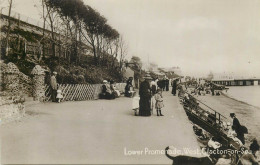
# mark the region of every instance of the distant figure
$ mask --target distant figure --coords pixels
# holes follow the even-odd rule
[[[163,88],[162,85],[162,80],[158,80],[157,83],[158,88],[162,89]]]
[[[168,77],[165,81],[166,91],[169,91],[169,80]]]
[[[129,78],[126,83],[125,90],[125,96],[128,97],[132,97],[133,95],[132,96],[133,92],[131,91],[134,91],[130,89],[133,88],[132,82],[133,78],[134,77],[129,77]]]
[[[176,80],[173,80],[172,85],[172,92],[173,96],[176,96],[177,83]]]
[[[50,82],[51,88],[51,96],[52,102],[57,102],[56,95],[57,97],[57,90],[58,86],[56,78],[57,74],[57,72],[53,72],[53,76],[52,74]]]
[[[233,123],[234,129],[237,134],[237,138],[243,143],[241,144],[245,144],[244,133],[242,130],[242,126],[241,126],[239,121],[236,117],[235,113],[230,113],[230,117],[233,119]]]
[[[112,79],[110,82],[110,87],[112,91],[112,92],[115,96],[117,99],[120,95],[120,91],[117,89],[116,88],[115,83]]]
[[[140,97],[139,96],[135,96],[134,94],[132,102],[132,110],[134,110],[135,114],[135,116],[138,116],[139,109],[139,105]]]
[[[133,81],[133,77],[129,77],[126,83],[132,87],[133,86],[132,81]]]
[[[151,89],[152,95],[155,95],[156,93],[157,88],[156,85],[155,80],[151,81],[151,82],[150,86],[151,84]]]
[[[211,89],[212,96],[216,95],[214,94],[214,90],[215,90],[213,85],[212,84],[210,89]]]
[[[62,98],[63,98],[61,87],[59,86],[58,90],[57,91],[57,99],[58,103],[60,103]]]
[[[151,90],[149,80],[150,82],[151,78],[150,75],[147,75],[143,78],[145,79],[142,83],[141,81],[139,92],[140,97],[139,108],[139,116],[151,116]]]
[[[253,141],[251,145],[250,144],[250,149],[255,158],[256,158],[256,152],[259,151],[259,147],[260,148],[258,143],[256,139],[253,139]]]
[[[157,116],[165,116],[161,113],[161,109],[164,107],[162,94],[161,89],[157,89],[157,91],[155,95],[154,94],[155,101],[156,99],[155,107],[157,111]]]
[[[164,77],[162,81],[161,79],[162,83],[161,81],[162,85],[162,91],[165,91],[166,85],[166,79]]]

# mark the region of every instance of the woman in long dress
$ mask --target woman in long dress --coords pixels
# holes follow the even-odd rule
[[[148,75],[144,77],[145,79],[140,85],[139,93],[140,97],[139,106],[139,115],[142,116],[151,116],[151,90],[149,80],[151,80],[151,77]]]
[[[172,85],[172,93],[175,97],[176,94],[177,84],[176,80],[177,79],[173,80]]]

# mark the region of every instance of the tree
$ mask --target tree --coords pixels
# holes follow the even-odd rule
[[[10,55],[9,54],[9,38],[11,26],[11,19],[9,19],[8,20],[8,25],[6,39],[6,56]],[[9,0],[8,3],[9,3],[8,16],[10,18],[11,14],[11,12],[13,5],[13,0]]]
[[[121,70],[123,66],[123,62],[125,58],[127,55],[128,51],[128,47],[124,40],[122,36],[121,35],[118,42],[119,42],[118,46],[119,44],[119,56],[120,54],[119,59],[119,66]]]
[[[128,62],[132,64],[128,66],[133,70],[138,71],[140,71],[142,67],[142,63],[140,58],[136,56],[133,56],[130,61],[131,62]]]

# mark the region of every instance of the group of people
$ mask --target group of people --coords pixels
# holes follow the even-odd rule
[[[163,91],[169,91],[170,81],[168,78],[164,78],[160,80],[158,80],[158,78],[154,81],[156,81],[158,87]]]
[[[169,82],[170,82],[168,78],[165,78],[161,80],[157,79],[159,78],[153,79],[151,78],[149,74],[147,74],[144,78],[145,80],[140,84],[139,93],[140,98],[139,105],[139,115],[142,116],[151,116],[152,113],[153,115],[153,108],[155,108],[157,113],[157,116],[164,116],[162,113],[162,109],[164,106],[162,92],[163,90],[169,91]],[[177,80],[173,80],[172,83],[173,91],[172,89],[172,94],[175,95],[176,95],[177,84]]]
[[[113,99],[118,98],[121,94],[119,90],[119,89],[116,88],[116,83],[112,80],[108,82],[107,80],[103,80],[102,91],[99,96],[100,99]],[[126,97],[133,97],[135,93],[132,82],[133,81],[133,77],[129,77],[126,83],[125,90],[124,92],[123,92]]]
[[[157,111],[157,116],[163,116],[163,114],[161,112],[162,107],[164,106],[163,103],[163,99],[162,95],[161,90],[158,86],[154,79],[152,83],[151,82],[152,78],[147,74],[144,78],[145,80],[140,84],[139,93],[140,98],[139,105],[139,116],[151,116],[152,110],[152,100],[153,98],[156,100],[155,107]]]
[[[112,79],[109,83],[107,80],[103,80],[102,91],[99,95],[99,98],[102,99],[114,99],[120,96],[121,95],[119,90],[117,89],[114,81]]]

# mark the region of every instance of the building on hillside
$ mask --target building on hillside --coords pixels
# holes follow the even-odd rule
[[[4,39],[6,35],[8,20],[10,20],[11,24],[11,31],[9,40],[12,41],[19,41],[20,45],[15,47],[22,49],[25,53],[27,57],[37,57],[42,54],[44,54],[44,57],[48,57],[53,56],[53,45],[50,37],[52,33],[48,25],[44,30],[41,22],[39,20],[38,22],[28,17],[23,16],[18,13],[12,12],[14,14],[10,17],[4,14],[0,14],[0,18],[1,24],[0,23],[1,33],[1,53],[5,54],[6,51]],[[69,58],[73,52],[70,52],[70,46],[72,41],[68,38],[67,38],[61,33],[54,32],[54,38],[56,38],[56,42],[54,46],[55,52],[55,56],[65,58]],[[85,55],[94,56],[90,45],[86,45],[85,43],[78,41],[82,48],[78,50],[79,55]],[[9,51],[13,51],[18,52],[15,48],[10,42]],[[44,45],[42,44],[43,38],[43,31],[45,35],[44,41]]]

